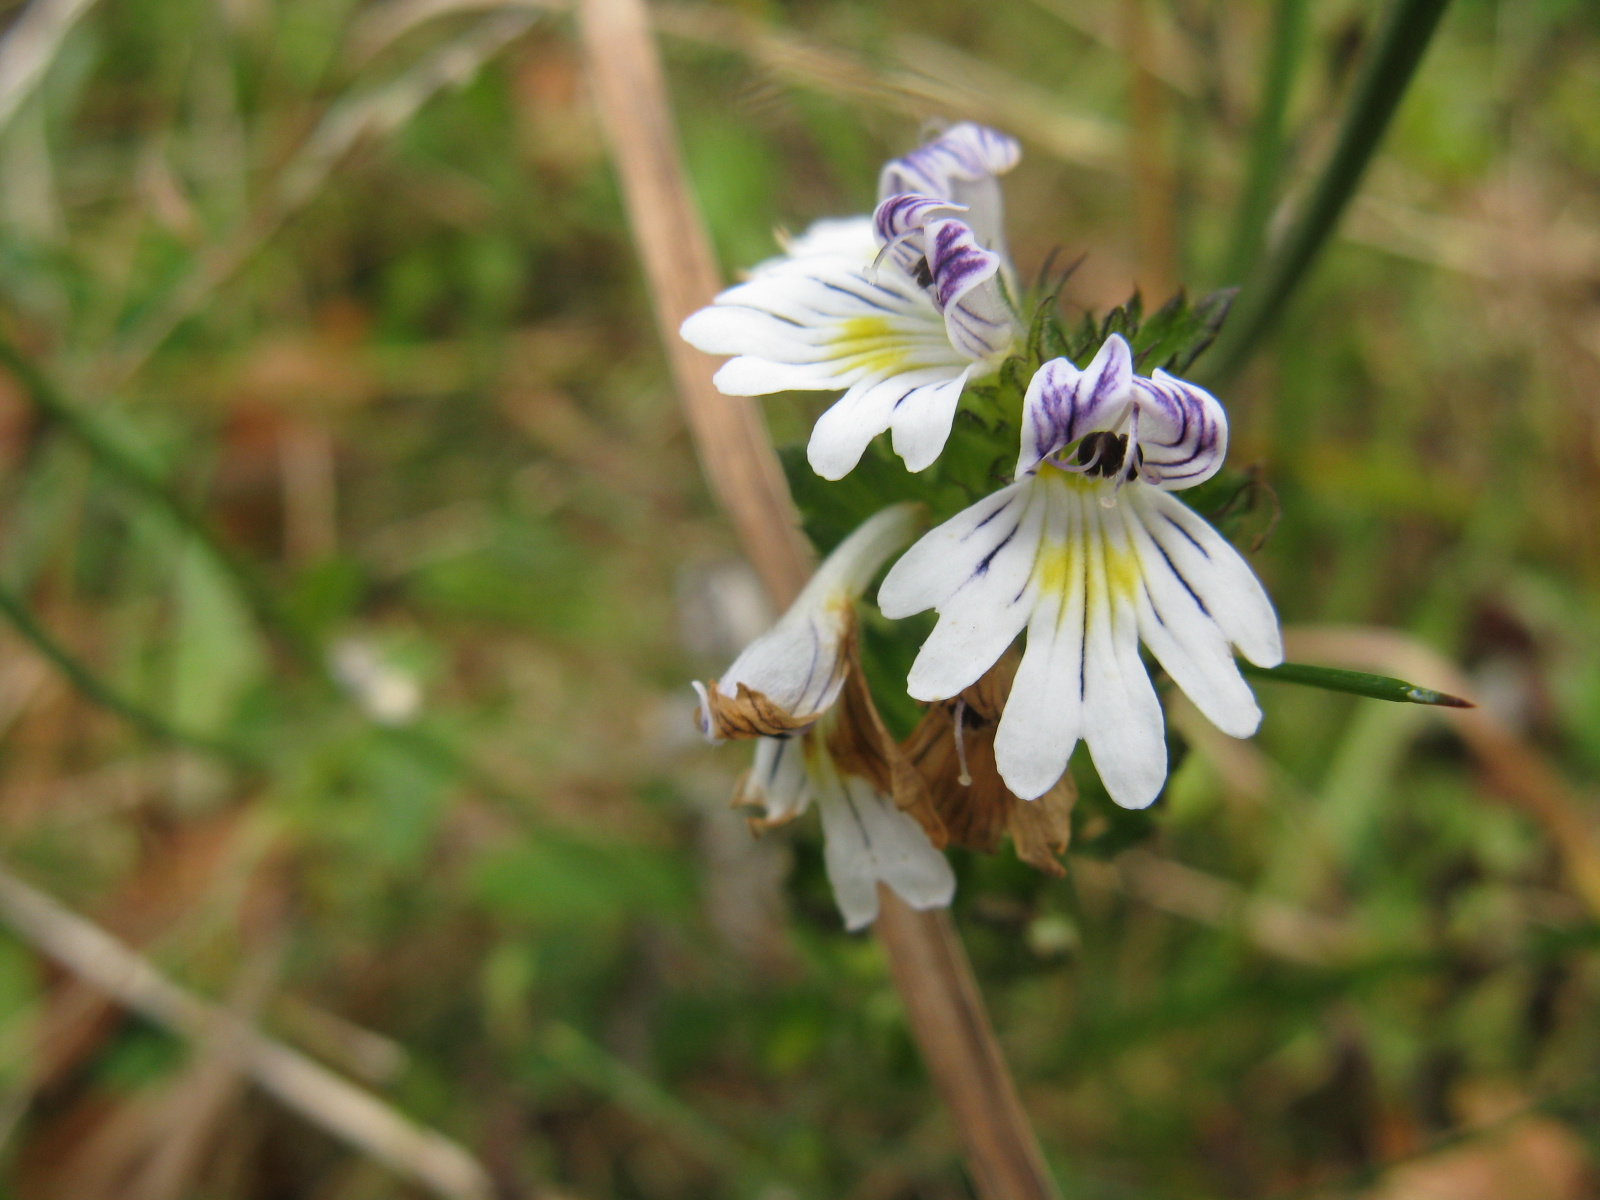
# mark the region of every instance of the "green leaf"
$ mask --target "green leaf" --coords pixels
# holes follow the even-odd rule
[[[1373,674],[1295,663],[1284,663],[1274,668],[1262,668],[1239,659],[1238,665],[1242,673],[1251,676],[1374,698],[1394,702],[1461,708],[1476,707],[1472,702],[1453,695],[1425,688],[1394,678]]]
[[[1180,288],[1160,309],[1141,324],[1129,336],[1138,370],[1146,374],[1157,368],[1180,374],[1216,339],[1238,289],[1226,288],[1206,294],[1191,304],[1185,290]]]

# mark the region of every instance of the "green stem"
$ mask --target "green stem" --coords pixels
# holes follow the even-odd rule
[[[81,694],[94,703],[116,714],[157,740],[200,750],[245,766],[256,765],[254,755],[244,748],[217,739],[180,730],[162,718],[128,699],[103,681],[55,640],[35,617],[23,601],[7,589],[0,587],[0,612],[35,649],[58,669]]]
[[[1235,236],[1225,278],[1230,281],[1243,280],[1259,256],[1282,176],[1287,113],[1304,41],[1307,0],[1278,0],[1274,16],[1272,37],[1251,146],[1249,162]]]
[[[0,332],[0,363],[12,373],[36,410],[76,439],[101,466],[140,496],[165,512],[180,528],[197,539],[234,580],[246,602],[262,626],[277,636],[306,665],[321,673],[324,664],[314,638],[279,605],[270,588],[251,563],[228,548],[204,518],[165,484],[160,475],[63,395],[53,382],[19,350],[9,338]]]
[[[1332,233],[1390,123],[1450,0],[1395,0],[1375,47],[1367,60],[1329,160],[1284,239],[1245,286],[1231,320],[1204,362],[1201,380],[1212,385],[1238,370],[1281,314],[1286,303]]]

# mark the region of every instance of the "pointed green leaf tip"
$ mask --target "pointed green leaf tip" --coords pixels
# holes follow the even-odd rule
[[[1264,668],[1239,660],[1238,665],[1242,673],[1251,676],[1369,697],[1394,702],[1461,708],[1476,707],[1472,702],[1453,695],[1425,688],[1391,677],[1297,663],[1284,663],[1274,668]]]

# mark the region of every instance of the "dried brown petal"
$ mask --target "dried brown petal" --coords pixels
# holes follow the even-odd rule
[[[1019,859],[1048,874],[1065,874],[1056,855],[1065,851],[1070,840],[1070,813],[1077,794],[1070,775],[1064,775],[1046,794],[1033,801],[1020,800],[1005,785],[996,767],[994,744],[998,722],[1016,672],[1018,655],[1008,651],[980,680],[955,698],[932,704],[904,746],[905,754],[924,782],[935,812],[955,844],[994,854],[1003,834],[1010,834]],[[961,734],[969,783],[962,783],[961,756],[956,743],[956,713],[961,711]]]
[[[826,745],[839,771],[865,778],[920,823],[935,848],[943,848],[949,837],[935,810],[925,781],[887,730],[873,702],[858,661],[851,656],[849,671],[835,710],[826,723]]]
[[[720,691],[715,680],[705,683],[704,703],[713,733],[719,738],[736,739],[784,735],[803,729],[815,722],[818,713],[792,715],[762,693],[749,688],[742,682],[737,685],[736,696],[730,697]]]
[[[1064,773],[1060,780],[1045,794],[1032,801],[1024,801],[1012,796],[1007,825],[1018,858],[1039,870],[1058,877],[1066,874],[1058,856],[1065,853],[1070,843],[1072,809],[1077,797],[1075,783],[1069,773]]]

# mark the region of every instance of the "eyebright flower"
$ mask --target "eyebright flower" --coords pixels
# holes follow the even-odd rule
[[[1158,370],[1149,378],[1135,375],[1129,344],[1113,335],[1085,371],[1062,358],[1043,364],[1027,388],[1016,480],[923,536],[891,569],[878,594],[884,615],[899,618],[934,607],[940,618],[909,672],[908,691],[918,699],[954,697],[984,674],[1026,625],[1027,643],[999,724],[994,747],[999,773],[1011,790],[1027,800],[1041,795],[1060,778],[1081,736],[1112,799],[1130,809],[1150,805],[1165,782],[1166,756],[1162,711],[1139,653],[1141,640],[1168,674],[1223,733],[1247,738],[1259,725],[1260,712],[1233,659],[1233,648],[1261,667],[1282,662],[1281,638],[1273,606],[1243,558],[1201,518],[1168,493],[1209,479],[1226,456],[1225,412],[1208,392]]]
[[[878,912],[877,884],[882,881],[916,909],[947,905],[954,892],[954,875],[930,836],[944,837],[921,781],[880,721],[857,663],[854,604],[883,563],[912,539],[921,521],[919,507],[902,503],[876,514],[836,548],[778,623],[746,648],[718,681],[694,685],[702,700],[697,720],[710,740],[758,738],[753,767],[742,782],[735,801],[765,808],[760,827],[784,823],[802,814],[814,798],[822,814],[827,874],[848,928],[859,929],[873,922]]]
[[[815,424],[808,448],[809,462],[823,478],[840,479],[855,466],[871,439],[888,429],[894,449],[912,471],[927,468],[942,451],[965,382],[997,370],[1018,335],[1017,320],[1006,299],[1012,273],[1005,254],[998,175],[1010,170],[1021,156],[1016,141],[978,125],[963,123],[883,169],[876,217],[818,222],[786,246],[786,254],[753,268],[747,281],[727,290],[682,325],[682,337],[708,353],[734,355],[715,375],[716,386],[726,394],[757,395],[786,390],[844,390],[844,394]]]

